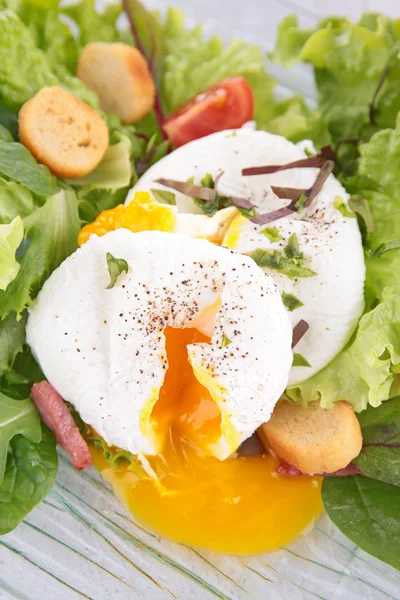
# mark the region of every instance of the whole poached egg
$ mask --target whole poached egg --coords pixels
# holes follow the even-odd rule
[[[306,276],[289,276],[275,268],[263,267],[264,272],[273,278],[288,307],[288,315],[293,327],[302,319],[308,323],[309,329],[296,346],[296,350],[309,366],[292,366],[288,385],[294,385],[307,379],[327,365],[349,340],[364,309],[364,291],[365,267],[361,236],[356,218],[347,207],[349,195],[337,179],[331,174],[313,202],[301,211],[264,225],[257,225],[238,212],[226,225],[222,244],[243,254],[252,255],[257,249],[285,257],[285,252],[294,236],[302,257],[302,266],[315,274]],[[156,182],[160,177],[184,181],[191,179],[197,185],[206,174],[210,174],[217,183],[217,190],[221,195],[245,198],[253,204],[260,215],[289,205],[289,200],[280,198],[272,191],[272,185],[288,188],[310,189],[319,171],[315,168],[293,168],[267,175],[241,176],[243,168],[270,165],[281,165],[307,158],[306,150],[313,150],[311,142],[302,142],[296,145],[282,137],[264,132],[244,129],[220,132],[190,143],[176,150],[150,168],[132,190],[168,189]],[[200,213],[201,209],[190,197],[175,191],[177,207],[183,212]],[[133,197],[131,192],[126,201],[127,205]]]
[[[264,275],[252,259],[205,241],[163,232],[133,233],[123,228],[102,236],[94,236],[56,269],[44,285],[30,314],[27,326],[27,340],[46,377],[59,393],[76,408],[85,423],[90,426],[110,445],[138,454],[152,455],[162,451],[171,421],[176,415],[176,406],[182,401],[180,421],[187,434],[209,455],[225,459],[268,418],[286,386],[292,359],[291,345],[292,329],[272,279]],[[121,272],[111,290],[107,255],[127,261],[129,272]],[[173,380],[168,375],[169,363],[179,351],[182,360],[181,374],[189,361],[188,384],[183,386],[184,375]],[[180,343],[179,333],[187,336],[188,329],[192,333]],[[182,358],[181,345],[187,356]]]

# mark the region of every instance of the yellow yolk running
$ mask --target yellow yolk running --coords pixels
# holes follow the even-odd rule
[[[95,463],[105,480],[111,484],[116,494],[136,518],[153,530],[175,541],[221,553],[246,554],[266,552],[286,545],[309,526],[322,510],[320,478],[287,478],[276,474],[278,460],[269,454],[221,460],[206,455],[202,450],[207,444],[216,440],[220,436],[221,415],[208,390],[197,381],[188,360],[186,346],[191,343],[208,342],[208,338],[194,329],[179,330],[166,328],[166,344],[169,366],[158,400],[151,414],[152,427],[165,440],[161,455],[146,458],[158,479],[141,478],[123,466],[118,472],[109,467],[99,451],[92,447]]]

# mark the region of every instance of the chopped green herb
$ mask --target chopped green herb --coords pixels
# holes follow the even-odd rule
[[[194,184],[194,176],[192,176],[187,179],[187,183]]]
[[[257,249],[250,255],[259,267],[267,267],[281,272],[286,275],[291,279],[316,276],[317,273],[294,262],[280,251],[276,250],[267,250]]]
[[[266,236],[271,242],[276,242],[280,241],[282,237],[280,231],[277,227],[266,227],[266,228],[260,231],[259,233]]]
[[[311,366],[307,360],[300,354],[294,352],[293,357],[292,367],[311,367]]]
[[[241,207],[236,207],[239,213],[241,214],[248,219],[250,219],[258,215],[258,213],[255,207],[250,208],[252,209],[248,209]],[[228,198],[227,198],[228,200],[230,199]]]
[[[289,237],[287,246],[283,249],[285,254],[293,263],[301,266],[304,261],[304,254],[300,251],[298,239],[295,233]]]
[[[114,287],[117,279],[123,272],[128,273],[128,263],[124,259],[118,258],[113,257],[109,252],[106,256],[107,264],[110,276],[110,283],[106,289],[110,289]]]
[[[354,218],[356,217],[355,213],[351,210],[349,208],[345,202],[340,196],[336,196],[333,203],[335,208],[340,211],[341,214],[345,217],[350,218]]]
[[[301,213],[304,208],[304,206],[308,199],[306,194],[304,192],[297,201],[296,200],[295,207],[298,213]]]
[[[371,258],[377,258],[384,254],[385,253],[391,250],[398,249],[400,248],[400,240],[392,240],[392,241],[381,244],[377,249],[373,250],[367,250],[366,252],[368,257]]]
[[[287,309],[291,312],[292,312],[296,309],[301,307],[305,305],[294,295],[290,293],[282,292],[282,299],[283,303]]]
[[[222,336],[221,347],[225,347],[231,344],[232,342],[232,340],[228,338],[226,334],[224,332]]]
[[[174,193],[164,190],[154,188],[150,190],[153,194],[158,202],[165,204],[172,205],[176,205],[176,197]]]
[[[372,214],[367,199],[360,196],[352,196],[349,200],[348,204],[350,209],[362,220],[361,229],[363,225],[367,233],[372,233],[374,230],[374,223]]]
[[[214,189],[215,185],[214,180],[211,174],[209,173],[207,173],[201,180],[201,182],[200,182],[202,186],[212,189]]]

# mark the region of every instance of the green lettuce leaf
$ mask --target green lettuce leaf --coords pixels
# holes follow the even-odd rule
[[[398,183],[400,175],[400,117],[399,115],[396,128],[383,130],[373,135],[368,143],[362,144],[359,149],[360,153],[360,158],[358,163],[356,185],[357,192],[368,200],[374,223],[374,231],[366,237],[365,242],[367,250],[375,250],[381,245],[394,240],[400,240],[400,204],[398,192]],[[367,252],[366,261],[367,270],[366,287],[367,305],[371,305],[382,297],[383,291],[386,286],[400,285],[400,250],[391,250],[377,258],[369,258]],[[371,179],[376,184],[371,186]]]
[[[17,216],[10,224],[6,224],[0,225],[0,290],[6,290],[9,284],[14,280],[18,273],[20,266],[15,257],[17,249],[19,247],[24,236],[24,229],[21,217]]]
[[[7,9],[0,12],[0,103],[4,103],[11,111],[17,112],[23,104],[42,88],[48,86],[60,85],[92,106],[97,108],[98,102],[97,95],[88,90],[80,80],[70,74],[67,68],[62,65],[52,65],[46,53],[37,46],[31,32],[13,11]]]
[[[9,371],[13,366],[17,356],[23,350],[23,346],[25,342],[25,336],[26,314],[18,322],[14,315],[10,315],[0,322],[0,379],[6,371]]]
[[[71,27],[61,20],[61,14],[58,8],[58,0],[41,1],[35,0],[19,0],[16,9],[17,14],[29,29],[35,42],[36,46],[45,52],[47,57],[52,65],[61,65],[74,75],[78,59],[78,45],[72,31]]]
[[[283,136],[295,143],[305,139],[310,139],[318,149],[331,143],[332,139],[327,126],[323,120],[320,112],[311,110],[303,98],[299,94],[282,101],[273,103],[273,115],[269,114],[266,122],[263,121],[258,123],[259,127],[265,129],[271,133]]]
[[[0,174],[4,175],[24,185],[33,192],[40,195],[51,195],[56,193],[59,188],[59,184],[56,178],[46,166],[38,163],[26,147],[19,143],[15,142],[7,142],[5,143],[0,143]]]
[[[13,437],[20,434],[30,441],[36,443],[40,442],[41,436],[40,416],[33,401],[29,398],[22,400],[16,400],[7,396],[0,392],[0,483],[2,482],[6,465],[7,455],[9,444]]]
[[[324,506],[329,516],[338,528],[358,546],[370,554],[391,565],[396,569],[400,569],[400,555],[398,551],[400,540],[400,487],[360,476],[351,477],[339,477],[325,478],[323,482],[322,495]]]
[[[133,166],[131,160],[131,141],[127,136],[120,134],[118,143],[109,146],[100,164],[90,173],[84,177],[79,179],[69,180],[68,183],[73,186],[85,186],[86,189],[101,189],[116,190],[127,187],[131,182],[133,174]]]
[[[320,111],[335,142],[346,139],[358,137],[366,139],[373,131],[370,122],[370,106],[385,68],[389,66],[391,71],[376,99],[375,121],[378,126],[393,126],[400,102],[400,86],[398,77],[400,41],[397,23],[380,15],[366,14],[357,25],[345,19],[332,17],[325,19],[313,30],[303,30],[299,28],[297,18],[293,16],[287,17],[281,24],[275,49],[270,58],[286,66],[291,66],[300,60],[314,65]]]
[[[33,300],[45,281],[56,267],[77,248],[77,238],[81,225],[78,212],[78,203],[75,194],[72,190],[62,190],[57,194],[50,197],[42,207],[37,209],[24,220],[25,233],[30,240],[29,246],[22,256],[20,263],[21,267],[17,277],[12,282],[5,292],[0,292],[0,318],[4,318],[13,311],[19,316],[25,308],[31,305]]]
[[[68,6],[62,6],[60,10],[62,14],[66,15],[74,21],[78,27],[78,43],[81,48],[93,41],[114,42],[119,41],[120,37],[120,33],[116,27],[116,22],[122,11],[120,2],[105,4],[103,11],[96,10],[95,0],[81,0],[80,2],[74,3]]]
[[[348,346],[342,351],[321,371],[309,379],[286,390],[287,396],[292,400],[305,403],[319,398],[323,407],[330,408],[338,400],[346,399],[356,411],[364,410],[368,404],[377,407],[395,392],[396,380],[396,373],[400,371],[400,286],[384,289],[382,296],[382,302],[360,319],[358,327]]]
[[[23,218],[30,214],[35,209],[35,203],[31,193],[26,187],[14,181],[8,181],[0,177],[0,224],[6,224],[11,222],[16,216],[20,216]]]
[[[42,432],[38,442],[32,441],[21,435],[17,435],[13,437],[8,448],[6,467],[0,489],[0,536],[13,530],[26,516],[31,510],[45,498],[53,486],[57,473],[58,460],[54,434],[42,423]]]

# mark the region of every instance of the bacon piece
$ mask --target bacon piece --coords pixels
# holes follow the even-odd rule
[[[285,461],[281,461],[277,469],[277,471],[280,475],[284,475],[294,477],[343,477],[351,475],[363,475],[362,471],[353,463],[351,462],[348,466],[331,473],[322,473],[310,475],[302,472],[296,467],[290,464]]]
[[[31,392],[31,396],[37,407],[41,417],[45,424],[54,432],[57,442],[69,455],[73,464],[78,471],[82,470],[92,465],[93,461],[87,444],[75,423],[71,414],[62,398],[50,383],[43,381],[32,386]]]

